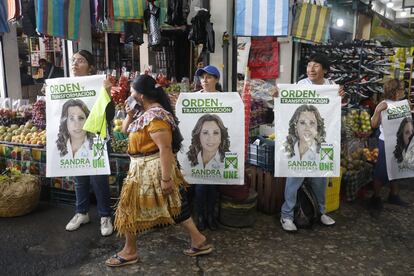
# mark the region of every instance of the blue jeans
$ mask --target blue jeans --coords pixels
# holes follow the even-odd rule
[[[195,187],[195,205],[198,216],[200,216],[200,214],[203,218],[205,215],[210,216],[214,216],[214,211],[217,198],[217,190],[216,185],[206,185],[196,184]]]
[[[112,210],[110,206],[110,201],[109,178],[107,175],[96,175],[92,176],[79,176],[75,177],[76,208],[76,213],[80,213],[84,214],[89,211],[89,206],[90,186],[91,184],[96,197],[97,203],[98,213],[100,217],[106,217],[111,216]]]
[[[294,209],[296,204],[297,196],[297,192],[303,183],[305,178],[289,177],[286,180],[285,191],[284,195],[285,197],[285,201],[281,209],[281,217],[285,219],[292,219],[293,221],[294,215]],[[307,178],[311,182],[311,186],[315,195],[317,199],[321,215],[325,213],[325,196],[327,184],[327,178],[323,178],[319,177],[320,178]]]

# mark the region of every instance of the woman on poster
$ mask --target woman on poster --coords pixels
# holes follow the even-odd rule
[[[397,139],[396,140],[396,144],[394,152],[393,151],[397,163],[402,164],[405,168],[406,166],[405,161],[405,155],[406,157],[408,147],[414,134],[412,118],[408,117],[407,117],[402,120],[402,121],[399,127],[396,135]]]
[[[214,114],[205,114],[199,118],[192,132],[192,137],[191,144],[187,153],[188,160],[193,168],[208,169],[220,170],[224,168],[224,161],[225,153],[229,152],[230,142],[228,132],[220,117]]]
[[[299,160],[304,160],[315,161],[319,155],[321,143],[325,142],[326,133],[324,123],[324,121],[316,107],[312,105],[300,105],[295,111],[289,123],[289,130],[285,146],[285,150],[287,153],[289,158],[296,158]]]
[[[88,158],[92,149],[93,140],[94,134],[84,131],[83,129],[86,119],[89,115],[90,111],[84,102],[78,99],[71,99],[66,101],[62,108],[58,137],[56,144],[61,158],[69,159],[84,158]]]

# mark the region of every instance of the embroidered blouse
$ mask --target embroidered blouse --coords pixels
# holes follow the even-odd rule
[[[154,141],[151,138],[150,134],[158,131],[163,130],[169,131],[172,136],[172,131],[176,128],[176,124],[172,115],[172,114],[160,107],[152,107],[143,113],[139,114],[136,120],[132,122],[128,128],[129,138],[128,153],[132,155],[135,154],[151,152],[156,151],[158,148]]]

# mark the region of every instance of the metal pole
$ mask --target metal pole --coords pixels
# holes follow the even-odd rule
[[[228,91],[228,56],[229,40],[229,36],[227,32],[225,32],[224,31],[222,40],[223,42],[223,62],[224,66],[223,71],[223,91]]]

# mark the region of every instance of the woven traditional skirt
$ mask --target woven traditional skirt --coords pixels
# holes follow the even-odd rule
[[[117,206],[114,225],[119,234],[124,235],[127,233],[138,234],[157,225],[163,225],[174,224],[174,219],[180,214],[181,206],[180,187],[184,185],[183,177],[174,160],[172,167],[173,192],[168,195],[163,195],[161,187],[161,166],[159,153],[151,155],[142,157],[131,157],[130,167],[127,175],[124,181],[121,194]]]

